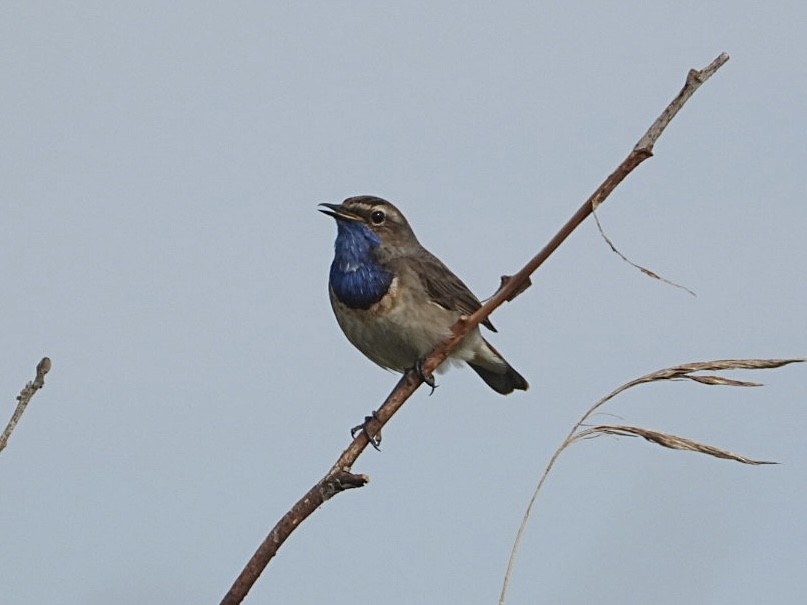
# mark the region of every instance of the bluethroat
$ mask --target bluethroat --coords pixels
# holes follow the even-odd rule
[[[404,216],[393,204],[375,196],[358,196],[346,199],[342,204],[320,204],[320,211],[336,219],[337,229],[334,258],[330,268],[329,283],[330,299],[337,321],[350,342],[366,356],[381,367],[400,372],[415,368],[420,372],[420,362],[441,342],[450,336],[452,327],[461,316],[469,316],[482,305],[465,284],[438,259],[421,245]],[[482,336],[477,326],[452,352],[447,361],[465,362],[496,392],[507,395],[516,389],[526,390],[529,384]],[[492,323],[487,319],[481,324],[495,332]]]

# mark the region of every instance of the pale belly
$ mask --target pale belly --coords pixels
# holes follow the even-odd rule
[[[352,309],[342,303],[331,293],[331,301],[337,321],[350,342],[366,356],[381,367],[401,372],[414,367],[416,361],[422,359],[451,334],[450,328],[460,317],[459,313],[450,311],[434,303],[415,300],[397,293],[397,284],[393,283],[390,293],[368,310]],[[476,349],[484,343],[476,328],[452,354],[450,360],[458,362],[473,359]],[[445,362],[437,371],[444,370]]]

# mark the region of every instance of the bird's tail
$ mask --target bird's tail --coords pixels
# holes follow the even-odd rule
[[[503,395],[509,394],[516,390],[527,390],[529,385],[525,378],[518,372],[488,343],[484,341],[490,351],[493,355],[487,356],[477,355],[466,363],[493,389]]]

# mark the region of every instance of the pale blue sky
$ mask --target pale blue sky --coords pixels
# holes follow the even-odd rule
[[[330,466],[348,442],[348,429],[379,404],[398,379],[364,359],[341,335],[327,301],[326,282],[336,228],[315,204],[365,193],[385,197],[403,209],[420,239],[483,298],[535,253],[623,157],[682,84],[689,67],[703,67],[723,50],[733,58],[684,108],[648,160],[599,211],[611,238],[629,257],[698,292],[696,298],[646,278],[612,254],[586,222],[535,276],[533,288],[492,316],[500,332],[490,338],[533,387],[502,399],[465,368],[444,375],[433,398],[420,390],[385,431],[383,453],[367,452],[354,469],[370,475],[371,484],[330,501],[289,539],[246,603],[343,603],[365,598],[384,605],[496,603],[510,547],[527,500],[552,451],[587,405],[626,380],[665,366],[714,358],[806,355],[805,83],[807,6],[802,2],[636,3],[304,3],[291,8],[265,3],[5,2],[0,9],[0,254],[4,289],[0,386],[2,423],[43,354],[54,367],[0,459],[0,599],[4,604],[217,603],[270,527]],[[672,432],[783,465],[752,468],[625,439],[601,439],[578,444],[561,458],[528,528],[511,586],[510,604],[657,603],[797,603],[807,591],[805,367],[734,375],[767,383],[763,389],[733,390],[679,383],[644,387],[608,406],[619,422]]]

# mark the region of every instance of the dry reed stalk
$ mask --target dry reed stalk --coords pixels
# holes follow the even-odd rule
[[[620,425],[600,425],[584,428],[591,416],[606,403],[625,391],[637,386],[654,382],[687,380],[711,386],[758,387],[760,383],[736,380],[713,374],[701,375],[695,372],[711,372],[729,370],[753,370],[778,368],[789,364],[807,361],[802,358],[789,359],[751,359],[719,360],[684,364],[660,370],[640,377],[622,385],[592,405],[577,422],[551,457],[531,497],[518,530],[507,565],[499,600],[499,605],[504,605],[515,561],[527,524],[535,503],[548,475],[561,453],[572,444],[580,440],[605,434],[622,436],[641,437],[652,443],[672,449],[690,451],[751,465],[777,464],[774,462],[755,460],[712,446],[674,435],[639,427]]]

